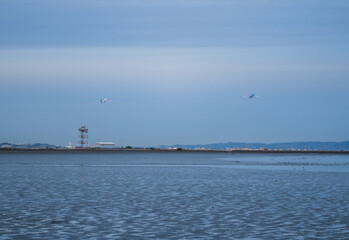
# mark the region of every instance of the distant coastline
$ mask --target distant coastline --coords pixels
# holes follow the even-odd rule
[[[26,144],[22,143],[10,143],[8,142],[0,143],[0,149],[72,149],[107,149],[105,148],[116,150],[143,149],[156,150],[175,150],[179,149],[188,150],[204,150],[225,151],[239,151],[241,150],[250,152],[251,150],[264,151],[283,152],[288,151],[292,152],[297,151],[301,152],[316,151],[314,152],[323,151],[349,151],[349,141],[335,142],[329,142],[310,141],[306,142],[291,142],[269,143],[256,143],[232,142],[221,143],[197,144],[192,145],[188,144],[162,145],[153,146],[155,145],[131,146],[118,146],[113,142],[97,142],[96,144],[86,145],[73,145],[71,141],[68,146],[61,146],[45,143],[30,143]]]
[[[335,151],[349,151],[349,141],[335,142],[328,142],[310,141],[304,142],[291,142],[269,143],[257,143],[259,142],[252,143],[236,142],[218,143],[204,144],[188,145],[178,144],[170,146],[160,146],[161,148],[165,148],[169,147],[171,148],[194,149],[203,149],[226,150],[275,150],[306,151],[310,151],[314,150],[316,151],[320,150]]]
[[[0,153],[134,153],[138,152],[143,153],[260,153],[265,154],[269,153],[290,154],[349,154],[349,150],[272,150],[268,149],[262,150],[248,149],[240,150],[210,150],[206,149],[204,150],[200,149],[196,150],[190,149],[172,149],[150,148],[130,148],[132,149],[120,148],[107,149],[97,148],[91,148],[69,149],[31,149],[9,148],[1,148]]]

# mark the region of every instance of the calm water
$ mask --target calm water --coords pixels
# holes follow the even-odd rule
[[[340,155],[213,154],[207,153],[143,153],[63,154],[9,154],[1,153],[0,161],[0,239],[192,239],[349,239],[349,156]]]

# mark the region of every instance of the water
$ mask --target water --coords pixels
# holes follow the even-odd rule
[[[349,155],[254,154],[196,153],[130,153],[74,154],[62,153],[0,154],[0,239],[268,239],[349,239]]]

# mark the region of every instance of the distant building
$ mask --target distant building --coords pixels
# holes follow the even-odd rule
[[[97,142],[96,145],[97,148],[113,148],[115,147],[115,143],[111,142]]]
[[[72,142],[69,142],[69,145],[65,146],[66,149],[74,149],[75,148],[72,144]]]
[[[0,148],[11,148],[14,147],[10,144],[2,144],[1,143]]]

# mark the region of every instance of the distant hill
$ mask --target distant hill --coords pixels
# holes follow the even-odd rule
[[[24,144],[20,144],[6,143],[0,143],[0,148],[8,148],[25,149],[31,148],[48,149],[53,149],[58,148],[57,146],[49,144],[43,143]]]
[[[303,149],[310,150],[349,150],[349,141],[345,141],[343,142],[296,142],[274,143],[269,144],[261,143],[239,143],[235,142],[221,143],[203,144],[193,145],[183,145],[179,144],[170,146],[166,146],[171,148],[194,149],[201,149],[201,148],[218,150],[237,149],[268,149],[297,150],[305,150]]]

